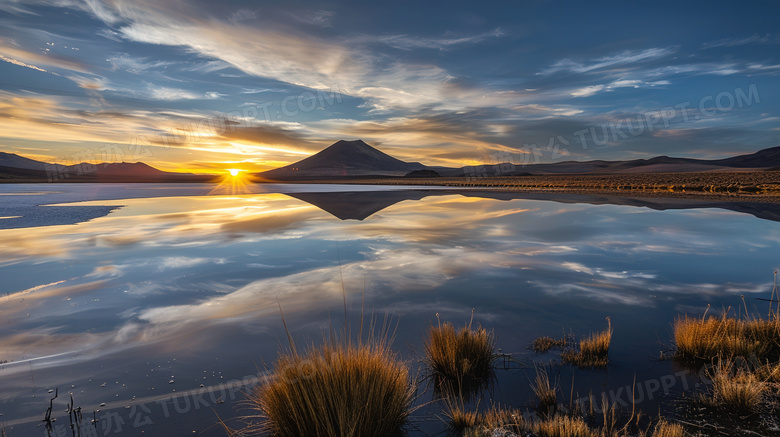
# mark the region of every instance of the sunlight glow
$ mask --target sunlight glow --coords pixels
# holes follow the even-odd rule
[[[230,174],[230,175],[234,177],[238,175],[241,170],[237,169],[228,169],[228,171]]]

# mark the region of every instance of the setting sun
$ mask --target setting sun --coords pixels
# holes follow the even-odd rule
[[[237,176],[241,170],[237,169],[228,169],[228,173],[229,172],[231,176]]]

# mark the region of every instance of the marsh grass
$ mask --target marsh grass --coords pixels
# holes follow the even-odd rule
[[[223,425],[230,436],[271,435],[279,437],[305,436],[332,437],[388,436],[397,434],[409,416],[416,394],[417,384],[410,375],[407,365],[391,349],[392,337],[387,318],[378,336],[373,320],[366,340],[361,334],[355,342],[345,336],[339,339],[333,331],[320,345],[312,344],[300,352],[296,347],[281,315],[289,341],[289,349],[280,353],[274,365],[274,373],[247,394],[247,405],[254,415],[243,417],[245,426],[237,431]],[[361,332],[363,319],[361,314]]]
[[[480,326],[472,330],[473,316],[472,311],[472,319],[468,324],[458,330],[449,322],[442,323],[437,317],[438,322],[437,326],[431,325],[424,341],[425,362],[431,370],[438,383],[439,389],[445,392],[462,394],[464,388],[471,387],[489,381],[493,373],[492,362],[496,356],[494,352],[495,346],[494,334]]]
[[[557,382],[551,383],[548,371],[544,366],[539,365],[535,366],[536,377],[530,386],[537,397],[539,404],[539,408],[542,410],[552,410],[557,404],[557,392],[558,386]]]
[[[769,388],[766,381],[760,379],[757,374],[742,366],[737,366],[732,359],[724,359],[717,362],[713,368],[708,370],[707,374],[712,383],[707,394],[702,394],[700,398],[705,405],[723,410],[733,411],[741,414],[748,413],[758,413],[761,409],[763,400]]]
[[[653,432],[651,437],[683,437],[686,435],[684,427],[682,425],[670,422],[665,419],[661,418],[654,428]]]
[[[568,344],[568,338],[564,337],[557,339],[547,336],[543,336],[535,339],[532,343],[531,347],[533,351],[539,353],[543,353],[547,352],[551,349],[556,348],[565,348]]]
[[[540,418],[532,418],[526,417],[518,410],[493,409],[469,418],[471,426],[464,429],[462,435],[466,437],[489,437],[501,435],[532,435],[540,437],[683,437],[687,435],[681,425],[671,423],[661,417],[655,425],[649,424],[641,429],[638,424],[639,420],[632,417],[621,427],[616,426],[612,430],[608,426],[600,427],[590,425],[584,417],[577,415],[565,415],[561,414]],[[616,408],[610,408],[608,414],[612,415]]]
[[[727,310],[721,317],[695,318],[688,316],[679,317],[674,324],[674,336],[676,347],[675,357],[683,359],[692,360],[708,360],[720,356],[732,358],[734,357],[777,358],[780,350],[780,321],[776,318],[771,320],[757,319],[739,319],[729,316]]]
[[[564,362],[573,364],[579,367],[603,367],[607,366],[609,359],[608,354],[613,332],[610,319],[607,316],[608,326],[606,330],[600,332],[592,333],[586,338],[580,340],[578,349],[567,349],[560,355]]]

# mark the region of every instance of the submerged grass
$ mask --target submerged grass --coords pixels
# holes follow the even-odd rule
[[[580,340],[578,349],[570,349],[563,352],[561,356],[564,362],[574,364],[580,367],[603,367],[607,366],[609,360],[608,353],[613,331],[609,317],[607,317],[608,324],[608,328],[602,332],[592,333],[586,338]]]
[[[457,393],[461,392],[462,387],[476,381],[484,381],[490,378],[493,371],[492,362],[494,358],[495,341],[493,332],[480,327],[472,330],[473,314],[472,320],[465,326],[457,331],[451,322],[442,323],[439,319],[437,326],[431,326],[424,344],[425,356],[425,362],[433,372],[434,376]]]

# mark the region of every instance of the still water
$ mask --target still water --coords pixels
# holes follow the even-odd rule
[[[497,346],[510,357],[499,363],[495,384],[479,403],[526,408],[534,402],[528,383],[533,376],[532,363],[556,363],[557,353],[539,355],[527,349],[537,336],[582,335],[605,328],[608,315],[615,330],[608,368],[595,371],[552,366],[566,396],[604,393],[621,400],[630,399],[622,389],[636,381],[647,392],[639,407],[655,415],[663,403],[695,388],[696,381],[670,361],[659,360],[659,352],[671,344],[671,323],[678,314],[742,306],[742,295],[751,311],[764,312],[772,288],[773,272],[780,263],[780,214],[774,205],[709,203],[675,200],[610,198],[566,195],[533,195],[406,187],[311,185],[258,185],[241,188],[194,184],[46,184],[0,186],[0,363],[0,404],[0,420],[9,435],[71,435],[66,406],[72,400],[85,417],[81,435],[225,435],[216,422],[248,413],[241,404],[243,390],[270,369],[286,339],[279,308],[296,342],[318,342],[328,330],[345,327],[344,296],[346,292],[347,326],[356,327],[364,300],[365,313],[381,318],[388,313],[398,325],[393,348],[415,369],[419,364],[424,331],[437,317],[461,325],[471,319],[496,332]],[[445,430],[441,403],[433,402],[413,413],[409,435],[435,435]],[[58,419],[48,432],[41,422],[55,393],[51,417]],[[422,392],[418,403],[427,403],[431,392]]]

